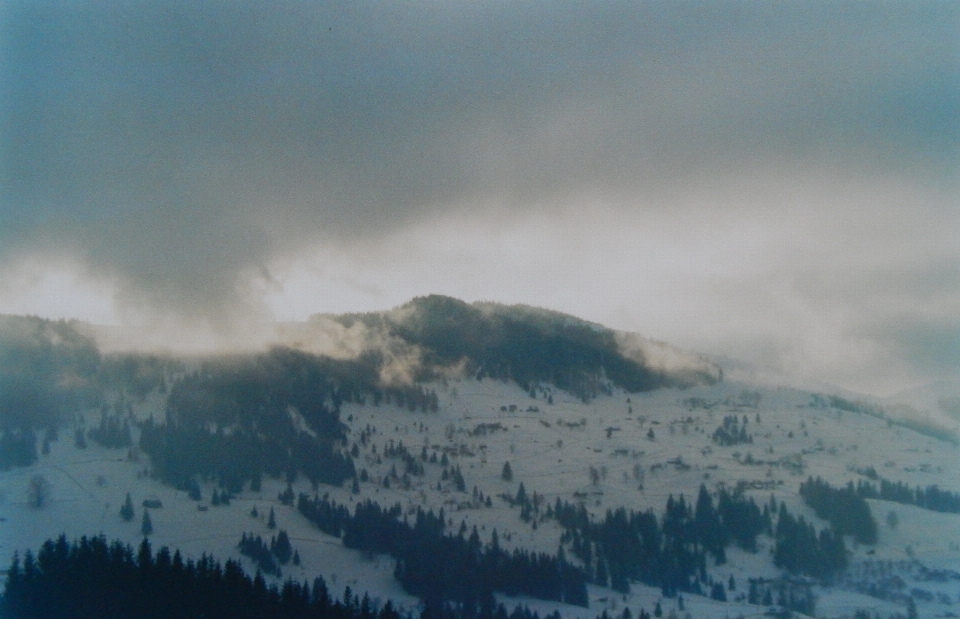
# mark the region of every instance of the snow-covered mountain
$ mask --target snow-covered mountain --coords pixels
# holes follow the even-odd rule
[[[6,317],[3,345],[4,470],[0,474],[0,558],[4,563],[55,536],[103,535],[136,546],[143,538],[143,514],[149,514],[153,547],[165,545],[190,557],[235,558],[252,574],[259,564],[237,548],[242,536],[273,538],[283,531],[297,557],[267,579],[305,581],[321,574],[336,595],[346,587],[415,612],[423,601],[403,571],[411,560],[349,540],[348,528],[324,531],[304,504],[348,507],[368,501],[384,508],[399,507],[396,524],[442,510],[448,536],[479,539],[479,548],[531,552],[562,559],[586,579],[587,605],[494,587],[498,601],[564,617],[635,616],[641,611],[696,617],[756,616],[789,607],[822,617],[908,615],[908,602],[924,617],[954,616],[960,606],[960,513],[956,429],[942,418],[912,417],[901,406],[762,382],[691,353],[544,310],[427,297],[382,314],[323,316],[283,328],[283,347],[225,358],[97,354],[95,340],[82,338],[67,324]],[[801,484],[819,476],[842,500],[845,487],[867,505],[876,527],[875,539],[857,541],[859,533],[843,532],[844,565],[817,572],[818,545],[840,521],[800,494]],[[619,579],[617,569],[633,569],[601,532],[613,530],[619,509],[626,519],[652,513],[667,539],[657,552],[661,563],[684,555],[700,561],[686,577],[661,565]],[[712,543],[704,532],[713,517],[700,506],[716,506],[726,531],[740,525],[729,505],[764,513],[742,543],[725,533]],[[785,520],[800,518],[820,536],[801,568],[789,563]],[[33,417],[32,439],[37,455],[17,460]],[[120,515],[128,493],[132,500],[133,518]],[[49,398],[37,396],[37,386],[50,385]]]

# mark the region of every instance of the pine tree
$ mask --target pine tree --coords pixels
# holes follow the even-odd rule
[[[596,575],[596,583],[601,586],[606,587],[608,584],[608,577],[607,572],[606,565],[604,561],[600,560],[597,564]]]
[[[711,599],[723,602],[727,601],[726,593],[723,586],[722,582],[716,582],[711,589],[710,595]]]
[[[132,502],[130,493],[127,493],[124,505],[121,508],[119,512],[124,521],[128,522],[132,520],[134,516],[134,508]]]
[[[285,564],[290,560],[292,553],[292,547],[288,535],[285,530],[280,530],[277,536],[275,543],[271,544],[271,550],[281,564]]]
[[[152,522],[150,518],[148,510],[145,509],[143,515],[141,529],[142,533],[145,537],[151,535],[153,532],[153,527]]]
[[[526,503],[527,499],[525,488],[523,482],[521,482],[516,495],[515,500],[517,504],[523,505]]]
[[[512,469],[509,462],[505,462],[502,472],[501,476],[504,481],[511,482],[513,479],[513,474]]]
[[[271,507],[268,518],[268,529],[276,529],[276,520],[274,511],[272,507]]]
[[[907,600],[907,619],[918,619],[918,612],[915,603],[911,595]]]

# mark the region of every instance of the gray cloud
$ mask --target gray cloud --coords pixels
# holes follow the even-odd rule
[[[552,215],[561,227],[571,202],[588,195],[617,205],[606,221],[630,220],[648,241],[652,222],[697,220],[700,238],[730,219],[778,239],[785,219],[833,239],[823,249],[843,253],[836,230],[809,220],[832,217],[823,205],[790,206],[790,191],[809,196],[819,182],[835,187],[865,186],[891,176],[922,190],[909,195],[940,196],[920,208],[936,227],[954,220],[960,141],[960,7],[942,2],[864,4],[648,3],[361,3],[277,2],[6,2],[0,13],[0,266],[27,259],[75,262],[98,277],[114,280],[120,303],[178,315],[220,316],[263,309],[243,279],[269,265],[317,249],[366,252],[375,262],[379,246],[403,231],[482,212],[505,218]],[[867,222],[863,230],[844,228],[849,246],[884,255],[885,237],[896,225],[869,231],[871,221],[900,217],[912,204],[865,204],[869,191],[858,193],[843,224]],[[796,277],[831,277],[824,264],[798,257]],[[760,201],[745,200],[737,191],[742,185],[772,186]],[[688,240],[677,240],[677,253],[699,250]],[[812,209],[806,218],[790,213],[796,208]],[[944,241],[937,246],[948,254],[957,248]]]

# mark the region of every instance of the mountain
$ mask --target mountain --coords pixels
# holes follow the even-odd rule
[[[315,317],[302,323],[278,325],[275,346],[260,350],[203,356],[102,352],[85,325],[0,316],[0,449],[0,556],[10,565],[4,609],[13,616],[46,616],[41,600],[66,600],[70,561],[96,556],[97,535],[132,546],[129,562],[118,546],[114,583],[124,568],[146,562],[136,587],[173,582],[167,546],[195,571],[204,554],[228,563],[233,585],[252,596],[246,610],[273,602],[254,592],[286,581],[313,583],[303,600],[322,589],[346,613],[394,612],[443,616],[495,616],[498,612],[592,618],[661,615],[708,617],[800,614],[833,617],[949,616],[960,598],[960,484],[955,473],[957,436],[948,425],[906,415],[894,404],[752,380],[742,367],[714,360],[545,309],[422,297],[387,312]],[[87,604],[101,591],[133,605],[137,597],[88,579]],[[244,590],[236,569],[262,578]],[[42,559],[23,580],[26,552]],[[49,581],[61,597],[39,595]]]

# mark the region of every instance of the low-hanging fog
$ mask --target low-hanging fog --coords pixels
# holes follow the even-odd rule
[[[0,312],[67,317],[123,326],[145,345],[215,346],[246,340],[267,321],[302,320],[315,313],[387,309],[424,293],[547,307],[700,351],[736,357],[879,395],[959,373],[960,359],[960,6],[939,2],[857,4],[454,2],[441,3],[229,2],[14,2],[0,8]]]

